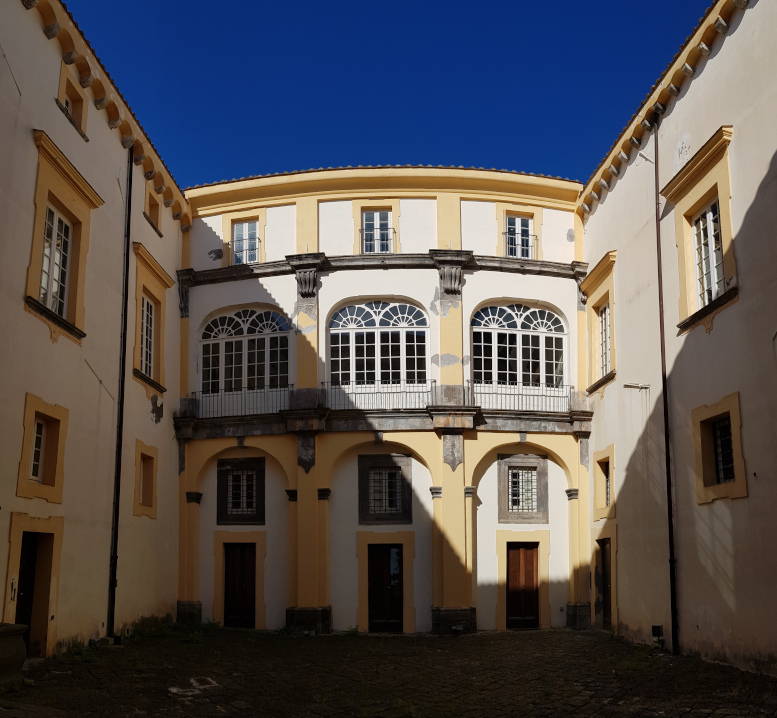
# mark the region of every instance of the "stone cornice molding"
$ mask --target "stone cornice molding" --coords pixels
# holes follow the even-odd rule
[[[175,284],[175,280],[167,273],[145,247],[140,242],[133,242],[133,251],[136,256],[138,261],[142,262],[157,280],[166,288],[170,288]]]
[[[616,259],[617,250],[613,250],[605,254],[602,258],[587,275],[580,284],[580,289],[587,297],[594,291],[609,274],[613,270]]]
[[[89,183],[59,149],[44,131],[35,129],[33,133],[35,143],[41,157],[45,158],[48,162],[77,193],[91,209],[96,209],[103,205],[104,201]]]

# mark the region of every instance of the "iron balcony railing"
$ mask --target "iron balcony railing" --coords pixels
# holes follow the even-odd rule
[[[229,266],[245,264],[252,264],[260,261],[260,248],[261,240],[257,237],[253,238],[250,237],[231,241],[227,243],[228,262]]]
[[[414,384],[410,383],[354,382],[323,382],[322,387],[327,407],[333,410],[384,410],[407,409],[424,409],[432,403],[432,382]]]
[[[182,401],[182,415],[198,418],[214,418],[268,414],[273,414],[290,408],[290,399],[293,388],[291,385],[285,387],[256,389],[254,390],[244,389],[236,391],[214,393],[192,392]]]
[[[394,250],[394,244],[395,232],[394,228],[380,228],[368,229],[362,228],[360,231],[362,252],[367,254],[378,253],[392,253]]]
[[[468,393],[473,404],[484,409],[535,412],[557,412],[566,413],[570,411],[572,386],[566,385],[552,385],[521,383],[471,383]]]
[[[526,234],[519,231],[508,231],[503,233],[505,244],[505,254],[507,257],[523,259],[530,259],[534,260],[538,259],[538,250],[537,235]]]

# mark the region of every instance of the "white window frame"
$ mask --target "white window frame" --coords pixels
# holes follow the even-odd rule
[[[39,288],[39,302],[59,316],[67,318],[68,288],[71,274],[70,262],[73,239],[73,225],[67,220],[51,205],[47,205],[44,224],[43,255]]]
[[[46,442],[46,436],[47,432],[46,421],[37,415],[34,420],[34,427],[33,444],[31,454],[30,475],[29,480],[37,483],[43,483]]]
[[[362,252],[366,254],[384,254],[393,253],[393,238],[392,211],[385,209],[371,209],[362,211],[362,235],[361,239],[362,245]],[[372,231],[372,238],[370,243],[372,248],[368,250],[368,242],[367,238],[370,231]],[[368,229],[368,224],[372,224],[372,230]],[[380,235],[385,232],[385,236]]]
[[[505,239],[505,256],[509,257],[529,259],[534,258],[533,243],[536,239],[532,234],[532,218],[530,217],[513,214],[506,214]]]
[[[611,318],[609,301],[598,308],[599,328],[600,369],[600,378],[604,377],[611,371],[611,353],[610,324]]]
[[[154,327],[156,309],[155,302],[144,293],[141,302],[141,365],[140,370],[145,376],[154,379],[154,355],[156,350],[155,343],[155,325]]]
[[[232,241],[230,249],[231,254],[230,261],[232,265],[259,263],[259,248],[260,240],[258,232],[258,220],[245,220],[247,221],[233,222],[232,227]],[[239,240],[238,238],[238,231],[242,232]]]
[[[700,212],[692,220],[692,226],[694,241],[694,260],[696,276],[697,298],[697,310],[707,306],[725,292],[725,280],[723,266],[722,238],[720,222],[720,206],[717,196]]]

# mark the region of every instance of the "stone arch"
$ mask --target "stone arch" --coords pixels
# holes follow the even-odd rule
[[[123,121],[123,114],[120,108],[113,99],[110,99],[105,107],[108,118],[108,125],[110,129],[116,129]]]
[[[163,198],[163,203],[166,208],[168,208],[172,206],[175,200],[174,199],[172,189],[168,186],[164,189]]]
[[[331,320],[338,312],[349,306],[383,302],[392,305],[403,304],[407,304],[421,311],[429,323],[429,313],[421,301],[402,295],[393,295],[389,297],[373,296],[368,297],[362,296],[357,296],[345,298],[333,305],[328,314],[324,326],[328,328]]]
[[[95,79],[91,87],[94,99],[94,106],[99,110],[105,109],[110,101],[107,90],[101,80]]]
[[[119,123],[119,129],[121,136],[121,140],[122,146],[126,149],[134,145],[135,140],[132,129],[128,121],[125,119]]]
[[[503,297],[499,298],[488,298],[477,304],[474,308],[471,315],[468,320],[470,328],[473,317],[477,312],[489,306],[506,306],[514,305],[526,307],[528,309],[545,309],[554,313],[560,318],[564,325],[566,334],[569,335],[571,327],[570,320],[562,310],[555,304],[545,301],[531,300]]]
[[[82,55],[78,55],[75,61],[75,65],[79,75],[79,81],[82,87],[86,88],[92,85],[94,81],[94,77],[91,66],[87,59]]]
[[[75,45],[70,32],[66,29],[61,29],[57,37],[59,43],[63,54],[63,61],[67,64],[73,64],[78,55],[75,49]]]

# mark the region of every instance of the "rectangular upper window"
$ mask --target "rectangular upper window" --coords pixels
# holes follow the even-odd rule
[[[410,472],[411,468],[411,460],[406,456],[383,454],[379,455],[359,455],[359,524],[412,524],[412,496]]]
[[[72,225],[62,215],[49,205],[46,209],[43,244],[43,250],[39,298],[41,303],[61,317],[66,318],[68,284],[70,277],[69,268],[71,256],[71,245],[73,233]]]
[[[135,485],[133,515],[138,516],[146,516],[152,519],[156,519],[157,513],[156,491],[157,477],[158,451],[156,447],[147,445],[136,439],[135,464]]]
[[[505,256],[512,257],[530,259],[535,258],[536,238],[532,234],[532,218],[508,214],[506,217],[506,230],[504,234],[505,240]]]
[[[265,523],[265,463],[262,457],[241,459],[223,459],[218,461],[217,482],[217,524],[222,525],[261,525]]]
[[[517,514],[522,513],[533,513],[537,511],[537,473],[536,468],[527,468],[509,467],[508,472],[508,512]]]
[[[233,234],[231,250],[231,263],[234,265],[255,263],[259,261],[259,239],[257,230],[258,224],[256,220],[249,221],[233,222],[232,227]]]
[[[711,428],[714,448],[715,482],[719,484],[735,481],[733,449],[730,414],[727,414],[711,422]]]
[[[145,294],[142,296],[141,313],[141,370],[146,376],[153,377],[154,371],[154,322],[155,302]]]
[[[499,455],[497,467],[498,489],[498,523],[546,523],[548,519],[548,461],[546,456],[522,454],[514,455]]]
[[[600,360],[600,378],[606,376],[610,371],[610,308],[609,301],[600,307],[598,311],[599,321],[599,338]]]
[[[723,259],[719,205],[717,198],[692,219],[697,286],[697,308],[700,309],[710,303],[723,293],[725,285],[723,270]]]
[[[393,253],[394,233],[392,225],[392,212],[388,210],[370,210],[362,212],[362,253]]]

